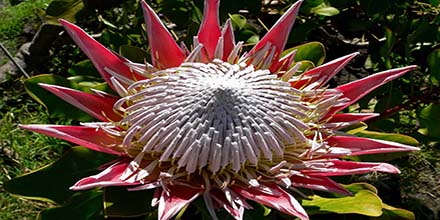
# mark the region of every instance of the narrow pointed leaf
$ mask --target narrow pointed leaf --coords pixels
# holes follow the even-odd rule
[[[20,125],[20,128],[40,133],[46,135],[61,139],[83,146],[92,150],[110,154],[119,155],[124,155],[124,153],[117,150],[116,146],[118,146],[121,142],[121,140],[110,136],[101,129],[98,128],[79,126],[48,125],[32,124],[34,125]]]
[[[181,209],[187,205],[199,196],[203,191],[203,189],[197,188],[192,188],[183,186],[175,185],[168,185],[167,190],[163,190],[160,198],[158,212],[158,220],[168,220],[178,213]]]
[[[278,60],[279,57],[284,48],[288,38],[291,29],[294,23],[300,6],[303,1],[298,1],[292,5],[282,16],[277,22],[269,31],[252,49],[249,53],[250,56],[255,53],[269,43],[275,46],[276,50],[275,55],[273,60]]]
[[[175,67],[179,66],[183,61],[185,57],[184,53],[179,46],[175,41],[170,33],[153,10],[145,1],[141,1],[142,6],[147,29],[147,33],[151,52],[152,62],[154,66],[160,69]]]
[[[349,150],[349,154],[343,156],[352,156],[370,154],[397,152],[414,151],[419,150],[419,148],[406,145],[394,142],[382,140],[377,140],[366,138],[350,136],[332,136],[326,139],[329,145],[342,148]]]
[[[221,32],[219,24],[219,17],[218,12],[219,4],[220,0],[205,0],[204,3],[205,3],[204,7],[203,20],[199,30],[198,35],[199,43],[203,44],[206,50],[208,59],[210,60],[213,59],[218,40],[221,35]]]
[[[122,117],[113,111],[113,105],[118,99],[114,97],[107,96],[103,96],[91,94],[76,90],[64,87],[54,85],[44,84],[38,84],[42,87],[56,95],[62,99],[82,110],[101,121],[107,121],[111,120],[114,121],[119,121]]]
[[[110,79],[112,75],[109,74],[104,68],[109,68],[114,72],[126,78],[132,79],[135,77],[134,74],[126,64],[124,64],[128,61],[122,59],[118,56],[94,39],[83,30],[77,26],[65,20],[61,19],[60,22],[75,42],[81,49],[91,60],[98,71],[109,85],[113,88],[114,87]]]
[[[309,219],[307,214],[303,208],[293,196],[286,192],[277,185],[275,184],[265,185],[270,188],[275,193],[273,195],[267,194],[253,188],[246,188],[236,185],[231,186],[230,188],[240,195],[247,199],[252,200],[276,209],[287,214],[298,217],[302,220],[307,220]]]
[[[337,176],[358,174],[362,174],[372,172],[377,172],[375,171],[397,174],[401,172],[395,167],[389,164],[385,163],[378,163],[358,162],[335,160],[323,160],[321,161],[310,161],[305,164],[308,168],[302,170],[301,172],[308,175],[313,176]]]

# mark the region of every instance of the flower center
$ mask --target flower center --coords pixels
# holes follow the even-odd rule
[[[248,66],[244,64],[231,64],[216,59],[211,63],[183,63],[181,66],[156,72],[153,78],[136,82],[128,88],[128,95],[122,99],[126,106],[122,111],[124,118],[119,122],[119,126],[127,130],[123,142],[124,147],[137,149],[142,152],[157,155],[160,162],[176,161],[178,167],[184,167],[188,173],[192,173],[199,169],[206,168],[215,173],[221,169],[228,168],[235,172],[239,171],[243,166],[255,166],[262,160],[271,160],[277,157],[283,157],[286,147],[290,147],[307,142],[305,135],[310,129],[308,124],[311,111],[307,104],[301,101],[301,92],[291,87],[289,83],[279,80],[276,75],[272,74],[267,70],[255,70],[252,65]]]

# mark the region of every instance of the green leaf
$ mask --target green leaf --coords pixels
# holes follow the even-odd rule
[[[121,45],[119,49],[119,53],[124,57],[131,61],[139,63],[144,63],[145,59],[148,55],[147,52],[140,48],[135,46],[129,45]]]
[[[229,16],[231,19],[233,27],[233,29],[237,31],[243,29],[246,24],[247,20],[243,15],[237,14],[231,14],[233,15],[229,15]]]
[[[366,183],[360,182],[362,183],[354,183],[346,185],[343,185],[344,188],[348,190],[354,194],[355,194],[362,190],[368,190],[376,194],[378,193],[378,191],[373,185]]]
[[[75,18],[76,14],[84,8],[84,5],[82,0],[67,0],[65,1],[53,1],[48,7],[46,11],[46,21],[50,24],[59,25],[59,24],[58,20],[61,18],[65,19],[71,22],[75,22],[76,20]]]
[[[415,146],[419,145],[419,142],[414,138],[406,135],[395,133],[387,133],[371,131],[370,131],[365,130],[354,133],[356,136],[369,138],[397,142],[403,144]]]
[[[97,168],[103,164],[115,159],[110,155],[93,151],[83,147],[73,147],[64,154],[60,159],[53,163],[33,172],[13,179],[5,183],[3,186],[5,190],[12,194],[33,199],[55,202],[59,204],[63,204],[68,201],[75,192],[68,189],[73,185],[73,184],[82,178],[98,173]]]
[[[122,217],[126,218],[140,216],[144,215],[150,212],[152,212],[157,209],[151,206],[151,201],[153,197],[154,190],[129,191],[124,187],[108,187],[104,189],[104,211],[106,216],[113,217]]]
[[[72,75],[83,75],[92,76],[101,77],[101,76],[94,66],[90,59],[88,59],[79,62],[75,64],[68,69],[68,73]]]
[[[290,48],[286,50],[282,53],[283,56],[289,53],[294,50],[298,50],[297,51],[294,58],[295,62],[297,62],[307,60],[313,62],[315,66],[319,66],[319,65],[323,64],[326,55],[325,48],[323,44],[319,42],[310,42],[305,44]]]
[[[427,58],[427,61],[429,69],[430,78],[433,83],[438,86],[439,84],[440,86],[440,49],[437,49],[430,53]]]
[[[418,131],[422,134],[427,136],[436,137],[440,137],[440,131],[439,127],[440,123],[440,104],[435,104],[431,103],[420,111],[418,115],[420,123],[420,127],[421,127]]]
[[[311,200],[303,200],[302,205],[306,208],[319,208],[319,212],[331,212],[341,214],[359,214],[369,216],[377,217],[382,215],[382,203],[380,199],[374,192],[367,190],[360,190],[353,196],[344,197],[338,198],[326,198],[315,195],[311,197]]]
[[[37,220],[94,220],[99,220],[104,219],[103,210],[102,195],[102,191],[93,190],[95,191],[88,191],[78,192],[73,195],[69,202],[64,205],[59,207],[51,208],[46,209],[39,213]]]
[[[339,14],[339,10],[333,7],[329,6],[324,3],[316,7],[312,8],[310,12],[316,14],[324,16],[333,16]]]
[[[383,215],[379,216],[381,217],[375,217],[371,219],[374,220],[415,220],[415,216],[413,212],[403,209],[396,208],[391,206],[384,203],[383,204]]]

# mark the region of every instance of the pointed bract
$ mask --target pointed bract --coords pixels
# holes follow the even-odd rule
[[[232,23],[230,19],[228,19],[225,24],[222,31],[223,43],[223,56],[222,60],[225,61],[227,61],[230,54],[234,48],[235,44],[235,39],[233,31]]]
[[[185,57],[184,53],[177,43],[176,43],[171,34],[163,24],[160,19],[150,6],[143,0],[141,1],[141,5],[142,4],[149,42],[151,52],[152,62],[154,66],[160,69],[164,69],[178,66],[184,61]]]
[[[350,156],[370,154],[397,152],[414,151],[419,150],[419,148],[406,145],[395,142],[358,137],[350,136],[332,136],[326,139],[327,143],[335,148],[339,147],[349,151],[348,153],[338,156]]]
[[[204,5],[203,21],[202,22],[197,36],[198,36],[199,43],[203,44],[209,61],[213,59],[219,37],[221,36],[221,32],[219,24],[219,19],[218,12],[219,4],[220,0],[205,0]]]
[[[330,123],[347,122],[358,122],[367,120],[371,118],[377,117],[380,114],[376,113],[339,113],[341,114],[336,114],[331,117],[326,123]]]
[[[264,187],[269,188],[274,193],[272,194],[264,193],[252,187],[246,188],[236,185],[231,186],[230,188],[240,195],[247,199],[263,204],[276,209],[287,214],[298,217],[302,220],[307,220],[309,219],[307,214],[303,208],[294,197],[285,191],[275,184],[269,184]]]
[[[351,192],[350,192],[344,188],[339,184],[327,177],[321,176],[312,176],[314,177],[306,176],[301,176],[295,175],[290,177],[293,186],[306,188],[310,189],[323,191],[337,193],[343,195],[351,195]]]
[[[120,145],[121,141],[115,138],[110,136],[101,129],[97,128],[81,126],[75,126],[53,125],[44,125],[35,124],[31,125],[20,125],[20,128],[36,132],[42,134],[65,140],[85,147],[100,152],[122,156],[124,153],[117,150],[116,146]]]
[[[175,185],[168,185],[166,189],[163,190],[159,201],[158,216],[158,220],[169,220],[183,208],[199,196],[203,191],[203,189],[200,189],[183,186]]]
[[[291,6],[265,35],[251,50],[248,54],[248,56],[251,56],[263,48],[269,43],[275,47],[275,52],[273,60],[278,60],[282,51],[283,51],[285,46],[287,42],[288,37],[294,23],[301,4],[303,0],[298,1]]]
[[[378,163],[358,162],[335,160],[323,160],[321,161],[315,161],[305,162],[305,166],[309,167],[301,171],[303,173],[312,176],[337,176],[358,174],[362,174],[372,172],[377,172],[375,171],[397,174],[401,172],[395,167],[389,164],[385,163]]]
[[[126,78],[133,79],[135,75],[125,63],[127,61],[122,59],[90,36],[87,33],[77,26],[65,20],[61,19],[60,18],[60,22],[63,26],[67,32],[75,42],[93,63],[96,68],[101,75],[108,84],[113,88],[114,87],[110,79],[111,75],[105,69],[106,67],[110,69],[116,73]]]
[[[356,52],[351,54],[341,57],[331,61],[307,71],[302,75],[303,79],[292,82],[292,86],[295,88],[301,88],[315,83],[312,88],[319,88],[324,85],[336,74],[344,67],[355,57],[360,53]]]
[[[38,84],[45,89],[49,91],[71,104],[89,114],[97,119],[101,121],[119,121],[122,117],[113,111],[113,107],[114,103],[119,99],[115,97],[106,96],[91,94],[84,92],[68,88],[55,85],[43,84]]]
[[[406,73],[416,68],[418,66],[410,66],[406,67],[388,70],[378,73],[372,75],[349,83],[339,86],[336,89],[342,92],[344,97],[349,99],[349,101],[340,106],[332,108],[327,115],[332,115],[336,112],[341,110],[349,106],[357,101],[373,90],[386,83],[401,76]]]
[[[119,186],[126,186],[139,185],[141,182],[133,183],[128,183],[121,180],[120,177],[123,172],[129,164],[130,158],[126,158],[115,163],[98,174],[84,178],[75,183],[70,189],[75,190],[84,190],[96,187]]]

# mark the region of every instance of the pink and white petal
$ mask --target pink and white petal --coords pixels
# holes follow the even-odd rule
[[[203,44],[207,54],[208,60],[212,60],[214,58],[214,54],[216,49],[218,40],[221,35],[221,32],[219,24],[219,17],[218,12],[219,4],[220,0],[204,0],[204,7],[203,20],[198,33],[198,37],[199,43]]]
[[[152,62],[154,66],[160,69],[164,69],[178,66],[184,61],[185,57],[184,53],[177,43],[175,41],[171,34],[163,24],[160,19],[150,6],[143,0],[141,2],[144,14],[145,21],[147,29],[147,33],[151,52]]]
[[[310,176],[338,176],[358,174],[363,174],[371,172],[376,172],[376,171],[389,173],[396,174],[400,173],[399,169],[389,164],[385,163],[356,162],[351,161],[331,160],[323,160],[319,161],[309,161],[304,164],[307,167],[300,172]]]
[[[279,57],[284,48],[288,38],[290,32],[294,23],[300,6],[303,0],[300,0],[293,4],[282,16],[257,44],[250,51],[247,56],[251,56],[256,53],[263,48],[269,43],[275,47],[275,52],[273,60],[278,60]]]
[[[222,31],[223,43],[223,56],[222,60],[225,61],[227,61],[230,54],[234,48],[235,44],[235,39],[233,31],[232,23],[230,19],[228,19],[225,24]]]
[[[199,196],[204,190],[200,188],[194,188],[177,185],[167,185],[165,190],[163,190],[159,201],[158,216],[158,220],[167,220],[172,218],[176,214],[183,208]]]
[[[294,216],[298,217],[302,220],[308,220],[309,218],[303,207],[299,203],[294,197],[285,191],[275,184],[267,184],[265,187],[271,188],[271,190],[277,193],[272,195],[263,193],[259,190],[255,190],[255,188],[251,187],[247,188],[236,185],[229,186],[230,188],[240,195],[247,199],[249,199],[276,209],[284,213]]]
[[[65,140],[85,147],[93,150],[105,153],[117,155],[125,155],[125,153],[118,151],[120,150],[116,147],[121,144],[121,140],[109,136],[106,132],[99,128],[79,126],[50,125],[32,124],[34,125],[19,125],[19,127],[23,129],[33,131],[42,134]]]
[[[295,175],[290,177],[291,182],[293,186],[297,187],[301,187],[310,189],[323,191],[341,194],[344,195],[353,195],[349,191],[342,187],[342,186],[331,179],[327,177],[321,176],[303,176]]]
[[[120,177],[123,172],[129,164],[130,158],[125,158],[115,163],[98,174],[84,178],[75,183],[70,189],[73,190],[84,190],[97,187],[118,186],[126,186],[139,185],[141,182],[133,183],[128,183],[121,180]]]
[[[388,153],[393,152],[397,152],[414,151],[419,150],[419,148],[398,143],[384,140],[380,140],[351,136],[331,136],[326,139],[328,145],[348,150],[346,154],[341,155],[337,155],[338,157],[343,156],[352,156],[370,154]]]
[[[128,62],[117,55],[116,55],[111,51],[94,39],[83,30],[77,26],[65,20],[61,19],[60,18],[60,22],[63,26],[67,32],[81,49],[90,59],[99,72],[107,83],[114,89],[113,84],[110,79],[113,76],[105,69],[107,68],[119,75],[123,78],[133,79],[146,78],[136,74],[131,71],[129,67],[124,63]]]
[[[410,71],[418,67],[413,65],[414,66],[410,66],[399,68],[389,70],[378,73],[375,74],[337,87],[336,89],[342,92],[344,98],[348,98],[349,101],[340,106],[335,107],[331,109],[327,115],[332,115],[337,112],[345,108],[354,103],[361,98],[373,90],[382,85],[392,80],[397,78]]]
[[[113,111],[113,107],[114,103],[119,99],[114,97],[91,94],[69,88],[59,86],[55,85],[44,84],[40,83],[39,85],[45,89],[51,92],[62,99],[73,105],[101,121],[119,121],[122,117]]]
[[[301,80],[292,82],[291,85],[295,88],[302,88],[307,86],[312,85],[311,89],[319,88],[324,85],[336,74],[343,68],[355,57],[360,53],[356,52],[351,54],[341,57],[331,61],[307,71],[303,75]]]

